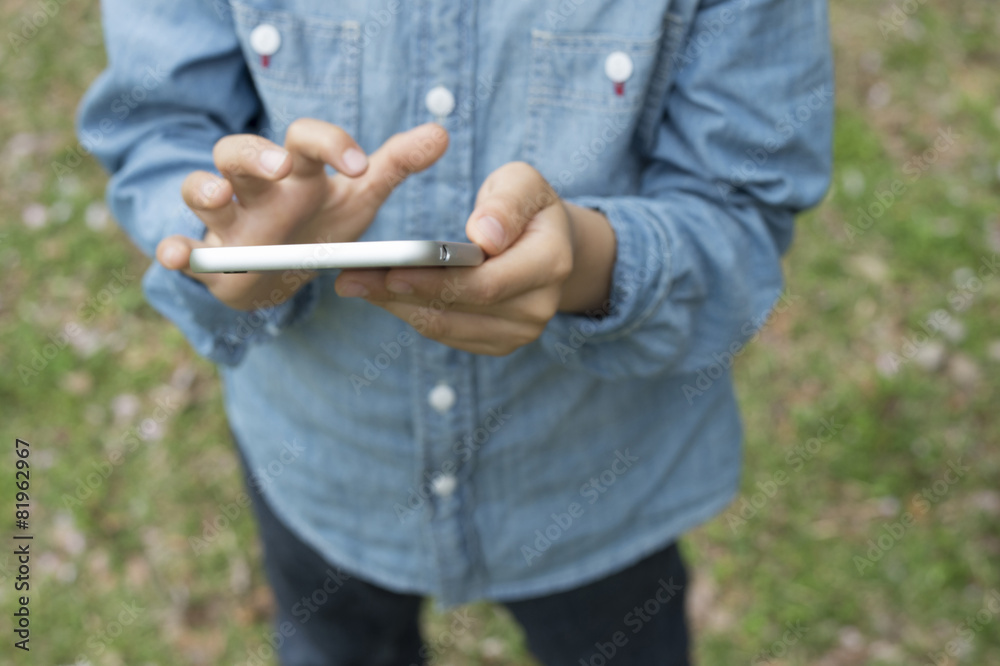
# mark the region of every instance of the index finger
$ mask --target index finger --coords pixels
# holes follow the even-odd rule
[[[368,158],[351,136],[341,128],[330,123],[310,118],[301,118],[294,121],[287,130],[285,140],[285,147],[293,156],[293,173],[302,176],[312,176],[322,171],[328,163],[339,172],[352,177],[362,175],[368,167]]]

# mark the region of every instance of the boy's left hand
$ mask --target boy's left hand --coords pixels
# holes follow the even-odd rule
[[[466,235],[490,256],[478,267],[412,268],[343,271],[334,284],[341,297],[362,297],[411,324],[422,335],[462,351],[503,356],[537,339],[557,311],[578,312],[602,307],[607,299],[615,255],[615,235],[603,214],[564,203],[541,174],[524,162],[509,162],[492,173],[479,190],[475,209],[466,224]]]

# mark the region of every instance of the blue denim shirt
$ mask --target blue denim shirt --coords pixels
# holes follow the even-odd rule
[[[390,589],[435,595],[444,606],[477,598],[510,599],[548,594],[610,575],[665,545],[725,507],[739,486],[741,428],[729,368],[766,318],[782,289],[780,257],[791,241],[794,214],[818,202],[828,185],[831,154],[832,76],[825,0],[420,0],[242,0],[105,0],[104,15],[109,65],[84,98],[79,117],[80,141],[113,173],[107,193],[114,216],[148,255],[167,234],[203,235],[205,226],[183,205],[179,185],[191,170],[213,169],[211,146],[227,133],[258,132],[280,143],[290,122],[305,115],[341,125],[370,153],[395,133],[434,119],[425,102],[427,91],[442,85],[455,96],[455,109],[440,120],[450,133],[450,147],[439,163],[399,185],[362,239],[464,239],[464,226],[484,177],[504,163],[522,159],[537,168],[566,200],[604,212],[618,237],[610,305],[606,316],[559,313],[538,340],[505,357],[474,356],[421,337],[407,324],[363,300],[338,298],[332,287],[335,272],[324,274],[283,305],[248,313],[226,308],[198,282],[153,263],[143,281],[150,302],[182,330],[196,350],[220,365],[228,416],[257,482],[279,516],[308,543],[344,569]],[[249,38],[261,23],[276,27],[282,44],[266,63]],[[606,71],[608,56],[624,53],[633,71],[619,90]]]

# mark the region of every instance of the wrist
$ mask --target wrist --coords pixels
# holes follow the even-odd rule
[[[573,248],[573,269],[564,283],[558,311],[572,313],[581,313],[602,308],[609,298],[617,247],[615,233],[608,220],[600,211],[582,207],[563,201],[570,225]]]
[[[248,312],[278,306],[290,299],[316,277],[316,271],[292,271],[260,273],[260,278],[251,285],[236,288],[228,293],[222,285],[216,284],[212,290],[220,301],[231,308]],[[245,275],[219,276],[226,278],[245,278]]]

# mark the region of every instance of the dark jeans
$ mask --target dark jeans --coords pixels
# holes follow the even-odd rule
[[[283,666],[420,666],[449,643],[423,645],[417,623],[421,596],[395,593],[341,572],[292,534],[277,517],[252,485],[248,484],[264,548],[264,566],[278,606],[277,626],[271,637]],[[688,666],[688,637],[684,612],[686,574],[676,543],[620,572],[582,587],[538,598],[504,603],[524,629],[530,651],[546,666]],[[248,664],[266,664],[269,650],[249,649]],[[460,612],[452,626],[456,635],[465,631]]]

